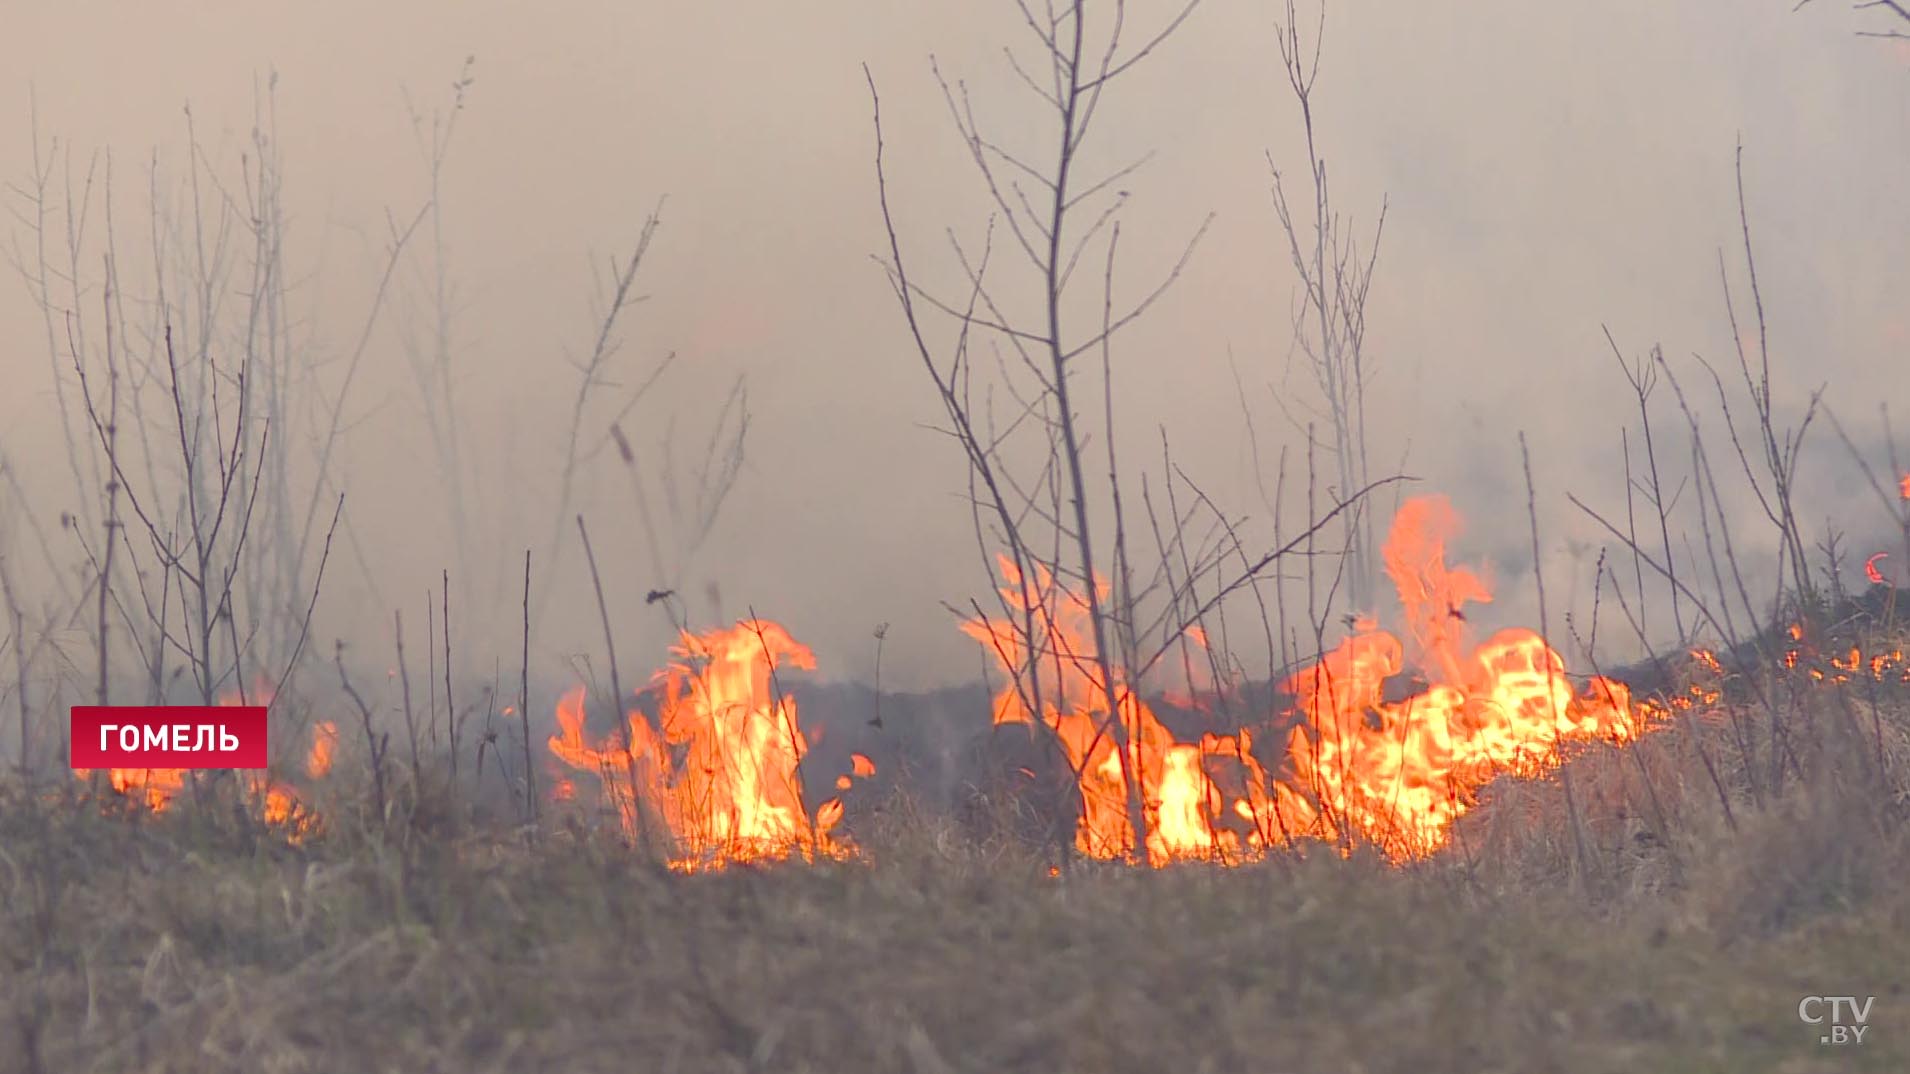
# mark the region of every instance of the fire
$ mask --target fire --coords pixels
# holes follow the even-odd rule
[[[165,813],[174,796],[184,789],[185,772],[181,770],[110,769],[107,774],[113,791],[123,796],[141,799],[146,809],[155,814]],[[90,770],[76,768],[75,775],[83,780],[91,775]]]
[[[299,843],[319,829],[319,819],[293,787],[273,779],[265,772],[245,770],[238,773],[245,794],[252,802],[257,815],[269,827],[282,830],[289,843]],[[185,789],[187,771],[178,769],[109,769],[106,774],[111,788],[117,795],[138,801],[145,810],[155,815],[167,812],[175,798]],[[321,778],[329,772],[337,740],[337,725],[326,720],[313,725],[314,738],[307,756],[306,769],[310,778]],[[237,694],[222,695],[217,704],[231,706],[241,704]],[[89,780],[91,769],[74,769],[75,778]]]
[[[1021,622],[972,619],[962,629],[995,653],[1012,680],[994,698],[996,723],[1040,721],[1056,734],[1074,770],[1082,802],[1075,846],[1088,858],[1127,859],[1138,845],[1126,811],[1128,771],[1139,780],[1149,860],[1157,864],[1189,859],[1239,861],[1301,838],[1372,843],[1396,860],[1427,855],[1445,844],[1452,823],[1472,806],[1479,789],[1500,774],[1534,777],[1559,764],[1559,747],[1568,740],[1629,741],[1642,731],[1653,710],[1633,703],[1626,685],[1598,676],[1576,689],[1559,654],[1532,630],[1508,629],[1470,646],[1463,607],[1492,599],[1480,575],[1445,563],[1445,542],[1458,532],[1458,516],[1442,498],[1422,498],[1403,504],[1382,554],[1404,609],[1412,661],[1430,680],[1425,689],[1398,701],[1385,700],[1385,683],[1408,668],[1408,643],[1362,618],[1338,647],[1282,683],[1300,719],[1285,745],[1286,773],[1271,779],[1255,755],[1251,734],[1205,735],[1199,743],[1178,742],[1136,694],[1124,668],[1114,665],[1115,690],[1129,741],[1125,758],[1114,744],[1092,644],[1087,602],[1039,568],[1031,580],[1004,559],[1002,596]],[[1041,691],[1037,714],[1026,697],[1030,616]]]
[[[671,651],[676,658],[652,679],[660,707],[655,721],[634,708],[627,715],[627,729],[592,745],[585,736],[585,690],[580,686],[561,697],[555,710],[560,732],[549,739],[549,751],[569,767],[596,774],[617,809],[625,834],[639,841],[659,840],[672,866],[685,871],[720,867],[737,862],[846,856],[853,848],[832,833],[844,813],[839,797],[808,809],[799,767],[808,749],[793,697],[782,695],[776,672],[787,667],[814,670],[814,655],[776,622],[754,619],[699,635],[684,633]],[[874,764],[857,755],[854,775],[873,775]]]
[[[1840,686],[1866,676],[1875,683],[1910,686],[1910,665],[1903,648],[1897,647],[1866,653],[1861,646],[1854,644],[1827,656],[1802,641],[1800,628],[1792,626],[1793,638],[1798,644],[1786,652],[1784,662],[1787,670],[1795,670],[1801,666],[1809,680],[1816,685]]]
[[[1899,483],[1900,497],[1905,500],[1910,500],[1910,472],[1907,472],[1901,476]]]
[[[322,779],[330,773],[338,739],[338,729],[336,723],[329,721],[321,721],[314,726],[313,740],[307,759],[307,775],[314,779]]]
[[[297,844],[318,830],[320,818],[303,801],[296,790],[261,773],[241,773],[268,826],[284,829],[289,843]],[[313,738],[307,754],[305,767],[307,776],[314,780],[323,779],[330,773],[338,739],[337,725],[330,721],[319,721],[313,725]]]
[[[870,778],[876,774],[876,768],[873,761],[862,753],[851,753],[851,773],[839,776],[836,781],[837,789],[845,791],[851,789],[856,778]]]
[[[994,698],[995,724],[1042,722],[1057,735],[1074,773],[1082,803],[1075,845],[1087,857],[1117,860],[1133,856],[1138,844],[1127,812],[1129,767],[1139,774],[1146,821],[1148,857],[1156,862],[1189,857],[1233,857],[1244,851],[1238,832],[1215,825],[1220,796],[1204,765],[1202,746],[1178,742],[1125,680],[1125,670],[1115,664],[1115,689],[1128,739],[1127,757],[1122,757],[1108,724],[1107,690],[1099,683],[1087,599],[1058,584],[1051,571],[1039,566],[1030,580],[1006,557],[999,561],[1006,583],[1000,594],[1017,616],[1036,619],[1033,641],[1041,690],[1038,717],[1028,704],[1032,684],[1014,679],[1026,667],[1030,640],[1022,622],[980,618],[963,622],[962,630],[994,652],[1012,679]],[[1243,748],[1234,755],[1252,759]]]

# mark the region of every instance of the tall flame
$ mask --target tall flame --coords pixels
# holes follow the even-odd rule
[[[1240,860],[1301,838],[1371,842],[1397,860],[1436,851],[1485,783],[1503,773],[1532,777],[1559,763],[1558,746],[1567,739],[1626,741],[1641,732],[1653,709],[1634,705],[1624,684],[1594,676],[1583,691],[1572,686],[1562,657],[1531,630],[1509,629],[1470,647],[1463,607],[1491,600],[1490,589],[1476,572],[1445,563],[1445,544],[1459,529],[1458,516],[1442,498],[1421,498],[1403,504],[1382,555],[1399,594],[1414,661],[1430,681],[1424,690],[1398,701],[1385,700],[1385,683],[1407,668],[1407,643],[1364,619],[1333,651],[1283,681],[1300,721],[1287,740],[1285,777],[1271,778],[1255,755],[1248,731],[1178,742],[1131,686],[1125,668],[1112,669],[1129,745],[1126,758],[1115,748],[1092,642],[1087,602],[1039,567],[1030,580],[1005,558],[1001,563],[1008,620],[972,619],[962,629],[995,654],[1011,678],[993,702],[996,723],[1040,721],[1057,735],[1074,770],[1082,802],[1075,846],[1090,858],[1133,857],[1137,842],[1126,811],[1126,772],[1138,777],[1150,860]],[[1039,657],[1028,675],[1030,643]],[[1028,697],[1039,686],[1038,707]]]
[[[581,686],[563,695],[556,707],[560,732],[549,739],[550,752],[572,768],[598,774],[630,838],[660,842],[673,866],[685,870],[721,867],[732,862],[845,855],[850,847],[831,833],[844,814],[840,798],[830,798],[811,811],[806,804],[798,767],[808,750],[793,697],[781,695],[776,671],[789,667],[814,670],[814,654],[774,621],[751,619],[700,635],[685,632],[671,651],[676,659],[656,674],[653,684],[660,701],[655,722],[637,709],[627,713],[626,728],[593,745],[585,735],[585,691]],[[855,764],[855,774],[873,774],[874,765],[863,758]]]
[[[1502,772],[1531,778],[1558,764],[1559,745],[1570,740],[1629,740],[1641,731],[1648,714],[1632,704],[1628,686],[1593,675],[1582,692],[1568,678],[1563,658],[1536,633],[1524,628],[1503,629],[1477,646],[1468,646],[1464,604],[1491,600],[1490,590],[1474,572],[1444,567],[1444,543],[1460,531],[1459,517],[1442,497],[1410,500],[1401,507],[1382,553],[1397,588],[1414,645],[1414,661],[1430,680],[1426,689],[1396,702],[1384,700],[1383,682],[1406,669],[1404,645],[1377,627],[1356,633],[1315,665],[1287,679],[1286,689],[1297,697],[1306,721],[1292,732],[1288,754],[1295,778],[1319,806],[1311,831],[1341,841],[1354,833],[1397,857],[1422,856],[1443,845],[1450,825],[1471,806],[1479,789]]]

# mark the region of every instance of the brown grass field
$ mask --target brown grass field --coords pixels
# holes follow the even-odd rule
[[[1902,402],[1901,155],[1896,122],[1910,0],[1854,0],[1888,67],[1752,30],[1753,14],[1506,4],[1465,24],[1427,6],[1368,7],[1357,47],[1327,49],[1325,5],[253,5],[135,45],[165,79],[133,66],[87,85],[108,37],[135,36],[121,6],[26,54],[113,109],[169,96],[254,21],[323,58],[281,140],[276,68],[253,68],[240,110],[186,107],[181,157],[90,148],[22,109],[32,150],[0,176],[9,260],[31,310],[0,373],[0,1074],[1814,1074],[1910,1071],[1910,471],[1886,403]],[[404,125],[353,112],[402,38],[465,57]],[[244,705],[278,751],[206,747],[223,711],[73,734],[68,707]],[[478,60],[453,35],[470,11],[505,53],[496,123],[458,135]],[[351,28],[349,61],[288,28],[292,8]],[[342,178],[400,166],[378,205]],[[930,16],[959,31],[937,49],[899,33]],[[652,266],[666,187],[687,195]]]
[[[1753,777],[1772,755],[1769,720],[1718,703],[1629,747],[1591,746],[1569,762],[1590,855],[1577,858],[1556,779],[1492,785],[1445,852],[1404,868],[1319,845],[1235,869],[1189,864],[1154,871],[1078,861],[1059,875],[1027,844],[953,823],[900,797],[861,821],[859,860],[678,875],[653,864],[578,812],[546,820],[538,838],[456,817],[402,783],[381,825],[348,765],[326,789],[327,829],[296,847],[211,805],[140,817],[88,804],[72,787],[28,797],[13,788],[0,811],[0,1065],[19,1072],[773,1071],[1608,1072],[1910,1070],[1910,835],[1910,708],[1900,690],[1852,686],[1799,688],[1781,710],[1779,779]],[[1828,1048],[1797,1014],[1802,996],[1875,996],[1862,1044]]]

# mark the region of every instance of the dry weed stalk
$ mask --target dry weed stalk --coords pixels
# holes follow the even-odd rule
[[[1307,181],[1311,194],[1310,221],[1295,216],[1281,169],[1268,154],[1274,203],[1302,295],[1293,301],[1292,346],[1303,355],[1323,405],[1331,440],[1328,447],[1335,477],[1334,495],[1345,497],[1373,483],[1367,424],[1367,390],[1375,375],[1365,350],[1367,303],[1385,227],[1387,203],[1382,199],[1370,239],[1364,245],[1334,205],[1327,164],[1321,153],[1316,127],[1315,100],[1324,43],[1328,4],[1322,0],[1311,46],[1303,39],[1295,0],[1287,0],[1284,20],[1276,26],[1280,58],[1288,86],[1299,111],[1306,149]],[[1346,603],[1353,609],[1371,609],[1376,598],[1374,569],[1377,546],[1372,512],[1356,507],[1344,516],[1344,544],[1348,559]],[[1312,436],[1312,427],[1288,412],[1296,430]]]

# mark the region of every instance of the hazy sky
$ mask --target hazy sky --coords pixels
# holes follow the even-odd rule
[[[346,0],[300,5],[215,0],[6,0],[0,47],[0,174],[18,185],[32,173],[31,101],[43,136],[73,147],[76,177],[93,151],[112,149],[120,226],[144,229],[147,163],[182,177],[188,102],[209,162],[236,177],[265,75],[277,72],[277,127],[287,168],[294,297],[324,385],[334,386],[379,271],[387,216],[415,213],[427,180],[405,105],[443,109],[466,56],[476,57],[442,192],[449,271],[460,301],[453,330],[480,571],[510,593],[523,546],[546,539],[576,371],[595,329],[590,275],[631,245],[647,212],[668,195],[619,358],[632,382],[665,352],[679,358],[626,428],[644,452],[672,421],[694,443],[738,374],[746,376],[752,417],[747,466],[695,575],[719,580],[729,614],[753,605],[817,647],[825,675],[867,677],[876,623],[890,621],[884,680],[917,684],[972,675],[978,656],[939,604],[984,593],[956,449],[925,426],[940,416],[883,276],[865,62],[883,91],[892,198],[925,279],[954,281],[944,229],[977,238],[987,206],[929,69],[968,81],[984,122],[1021,141],[1042,130],[1000,53],[1027,40],[1012,2],[719,4],[643,0]],[[1599,326],[1635,352],[1659,341],[1674,358],[1728,353],[1718,249],[1740,283],[1732,157],[1740,139],[1781,392],[1828,381],[1832,406],[1863,427],[1879,398],[1910,405],[1902,290],[1910,250],[1910,49],[1853,36],[1865,17],[1828,0],[1794,14],[1789,0],[1631,0],[1595,5],[1433,1],[1334,6],[1316,108],[1340,208],[1369,224],[1384,194],[1391,209],[1370,311],[1375,450],[1454,498],[1472,523],[1459,551],[1515,569],[1529,560],[1516,434],[1530,436],[1555,568],[1572,565],[1565,538],[1590,535],[1562,493],[1617,502],[1616,423],[1627,400]],[[1292,165],[1302,150],[1275,52],[1273,4],[1208,0],[1154,61],[1108,98],[1095,161],[1159,152],[1127,185],[1121,279],[1137,294],[1211,211],[1217,219],[1179,285],[1115,352],[1123,449],[1138,467],[1157,458],[1161,428],[1215,498],[1260,517],[1235,370],[1269,457],[1292,440],[1273,393],[1305,397],[1305,378],[1283,379],[1294,280],[1269,194],[1268,156]],[[449,527],[392,319],[424,317],[409,289],[374,342],[346,407],[352,426],[341,465],[353,538],[367,559],[339,576],[323,629],[376,634],[390,615],[378,602],[419,604],[449,554]],[[22,286],[0,288],[0,442],[51,519],[74,495],[58,459],[44,329]],[[607,455],[584,498],[636,666],[663,640],[640,596],[651,583],[623,472]],[[596,643],[595,610],[575,555],[554,566],[545,659]],[[1154,26],[1178,4],[1133,3],[1136,22]],[[498,607],[499,634],[514,636],[514,608]]]

